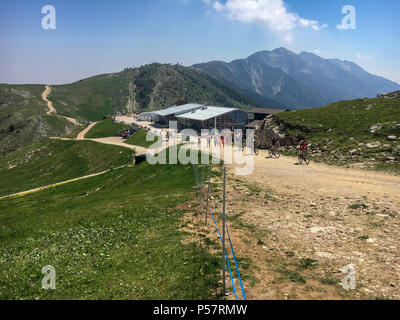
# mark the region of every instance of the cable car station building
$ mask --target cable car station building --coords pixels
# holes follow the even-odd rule
[[[248,121],[248,113],[244,110],[233,108],[228,108],[200,105],[202,104],[186,104],[179,106],[175,106],[162,110],[153,112],[155,123],[160,126],[168,126],[169,121],[177,121],[179,130],[187,128],[199,131],[203,129],[213,129],[215,128],[219,130],[228,129],[244,129]]]

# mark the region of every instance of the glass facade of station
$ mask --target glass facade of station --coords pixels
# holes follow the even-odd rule
[[[246,111],[240,110],[235,110],[230,112],[216,117],[211,119],[205,120],[204,121],[191,119],[181,118],[177,117],[179,129],[183,129],[188,128],[193,129],[197,131],[204,129],[213,129],[215,128],[219,130],[228,129],[244,129],[248,121],[248,115]]]

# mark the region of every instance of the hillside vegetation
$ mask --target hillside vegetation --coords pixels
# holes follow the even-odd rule
[[[190,242],[192,238],[183,232],[183,210],[176,209],[177,205],[193,200],[194,175],[191,165],[151,165],[144,163],[139,166],[114,170],[103,175],[69,184],[20,198],[0,200],[0,280],[0,299],[210,299],[216,298],[220,267],[220,257],[212,255],[202,248]],[[53,265],[57,271],[56,290],[45,290],[41,288],[42,266]]]
[[[137,146],[139,146],[147,148],[155,144],[158,139],[157,136],[152,134],[151,136],[155,137],[153,141],[147,141],[147,137],[148,131],[144,130],[145,129],[140,129],[126,141],[126,143]]]
[[[130,150],[114,146],[104,145],[89,141],[73,141],[45,140],[43,142],[26,147],[0,159],[0,174],[2,178],[0,181],[0,196],[23,191],[59,182],[110,169],[112,166],[116,167],[127,164],[133,161]]]
[[[42,100],[41,95],[45,89],[45,85],[10,85],[0,84],[0,156],[3,156],[22,147],[41,141],[44,137],[59,136],[70,132],[74,129],[74,125],[65,119],[46,114],[49,110],[46,103]]]
[[[155,63],[137,68],[130,68],[118,73],[102,75],[83,80],[67,85],[54,86],[50,98],[56,109],[68,116],[93,121],[100,120],[103,116],[114,113],[115,109],[119,111],[132,111],[134,102],[129,103],[131,99],[135,100],[136,111],[152,110],[167,107],[174,104],[176,98],[184,98],[189,102],[196,102],[221,105],[227,107],[250,108],[257,104],[238,91],[229,87],[205,74],[183,66],[177,65],[173,66]]]
[[[400,148],[400,99],[377,98],[373,99],[361,99],[350,101],[343,101],[320,108],[294,111],[279,114],[272,120],[268,120],[266,125],[261,131],[265,133],[274,128],[281,134],[285,134],[284,143],[292,144],[303,138],[307,139],[312,145],[313,159],[338,164],[358,165],[362,167],[390,170],[399,172]]]
[[[124,124],[117,123],[112,121],[112,119],[106,119],[96,124],[85,136],[85,138],[91,139],[95,138],[99,138],[117,136],[121,130],[129,128],[129,126]]]

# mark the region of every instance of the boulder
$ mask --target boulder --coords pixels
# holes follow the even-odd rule
[[[375,125],[370,128],[370,132],[373,134],[377,132],[378,130],[382,128],[383,127],[379,124],[377,124]]]
[[[371,148],[377,148],[381,146],[381,143],[377,141],[378,142],[374,142],[368,143],[367,142],[366,147]]]
[[[353,149],[349,151],[350,155],[355,155],[359,152],[358,151],[357,149]]]
[[[388,140],[392,141],[396,141],[397,140],[397,136],[392,136],[394,135],[386,137],[388,138]]]

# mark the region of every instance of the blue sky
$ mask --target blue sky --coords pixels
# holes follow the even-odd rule
[[[337,58],[356,62],[369,72],[383,76],[400,83],[400,20],[398,16],[400,9],[400,1],[395,0],[185,0],[47,0],[2,0],[0,4],[0,39],[2,46],[0,53],[0,83],[45,83],[52,84],[67,83],[97,74],[119,71],[126,67],[156,62],[188,65],[213,60],[229,61],[239,58],[244,58],[257,51],[274,49],[283,46],[297,53],[304,51],[313,52],[323,57]],[[341,30],[337,28],[344,16],[341,11],[344,5],[352,5],[356,10],[356,30]],[[56,30],[42,30],[41,23],[43,16],[41,8],[47,4],[56,8]]]

